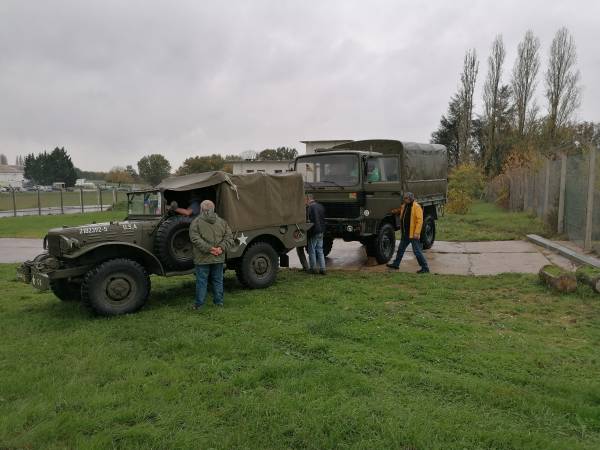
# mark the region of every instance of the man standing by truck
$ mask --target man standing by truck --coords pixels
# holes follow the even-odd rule
[[[200,213],[190,226],[189,233],[193,248],[194,263],[196,268],[196,295],[193,309],[199,309],[203,306],[209,281],[212,286],[214,306],[223,306],[223,274],[225,258],[225,252],[232,247],[234,243],[232,233],[226,221],[216,215],[214,202],[205,199],[200,205]]]
[[[308,242],[309,270],[311,273],[325,275],[326,273],[326,266],[323,248],[323,240],[326,229],[325,212],[324,206],[315,201],[312,194],[306,195],[306,202],[308,210],[308,220],[313,224],[312,228],[308,231]]]
[[[417,273],[429,273],[428,264],[422,252],[420,240],[420,236],[423,223],[423,211],[420,205],[414,199],[414,194],[410,192],[406,192],[403,197],[403,203],[399,209],[392,210],[392,213],[399,214],[401,226],[401,239],[395,260],[391,264],[387,264],[387,267],[397,270],[400,264],[405,251],[409,244],[411,245],[416,258],[421,268]]]

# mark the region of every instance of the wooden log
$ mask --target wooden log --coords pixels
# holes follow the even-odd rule
[[[576,276],[577,280],[581,282],[590,286],[595,292],[600,293],[600,269],[591,266],[585,265],[581,265],[576,271]]]
[[[577,279],[573,273],[566,271],[555,265],[546,265],[540,269],[539,274],[540,279],[547,285],[562,293],[574,292],[577,287]]]

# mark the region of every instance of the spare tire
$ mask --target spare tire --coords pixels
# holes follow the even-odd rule
[[[166,270],[175,271],[189,270],[194,267],[193,258],[193,248],[189,236],[189,227],[194,218],[178,215],[166,219],[161,222],[156,232],[155,245],[155,251],[156,255],[163,265]]]

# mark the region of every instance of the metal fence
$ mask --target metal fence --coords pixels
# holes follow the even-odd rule
[[[542,219],[555,231],[588,250],[595,250],[600,253],[600,149],[593,146],[553,154],[542,158],[530,167],[511,169],[492,180],[487,189],[487,199],[498,203],[512,211],[528,211]]]
[[[79,188],[71,190],[59,190],[47,191],[41,190],[25,191],[9,188],[5,191],[0,193],[0,217],[31,215],[42,215],[57,214],[80,213],[112,209],[117,203],[125,201],[127,192],[116,188],[104,189],[99,188],[94,190]]]

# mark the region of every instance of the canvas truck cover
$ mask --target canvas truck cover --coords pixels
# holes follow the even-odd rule
[[[355,141],[334,147],[330,150],[356,150],[386,154],[400,154],[401,172],[403,189],[414,193],[418,199],[433,198],[441,196],[445,198],[447,189],[447,172],[448,164],[446,147],[438,144],[425,144],[378,139],[374,140]]]
[[[270,175],[262,173],[239,175],[233,175],[223,172],[207,172],[203,173],[169,178],[160,183],[157,188],[164,192],[169,191],[189,191],[214,186],[217,190],[217,213],[226,220],[234,231],[250,230],[289,224],[301,224],[306,222],[303,181],[301,175],[296,173],[277,175]]]

